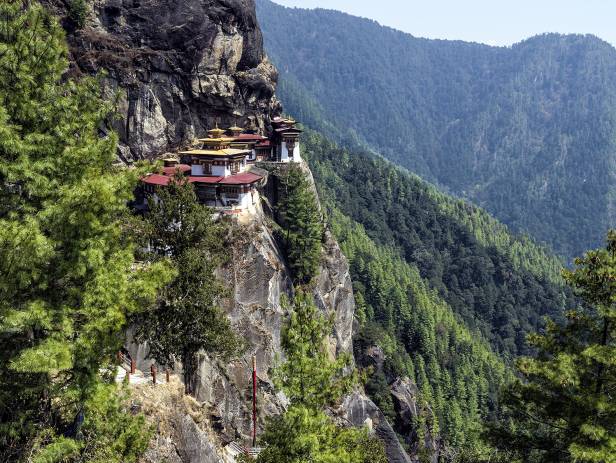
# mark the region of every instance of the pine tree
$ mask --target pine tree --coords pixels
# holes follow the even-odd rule
[[[365,429],[337,427],[327,415],[321,411],[298,405],[293,405],[283,414],[275,418],[269,423],[262,439],[267,445],[257,459],[257,463],[301,463],[305,462],[324,463],[383,463],[387,462],[382,442],[375,438],[370,437]]]
[[[154,197],[149,198],[150,209],[140,227],[135,227],[150,250],[143,255],[146,260],[155,261],[169,258],[176,270],[176,276],[163,290],[155,310],[141,313],[135,318],[136,337],[139,341],[148,342],[151,357],[163,366],[172,368],[177,360],[181,360],[186,391],[192,394],[194,377],[197,367],[197,354],[201,350],[225,359],[236,353],[242,345],[224,312],[220,307],[221,299],[228,295],[228,290],[215,274],[216,269],[227,260],[228,228],[225,223],[214,221],[212,209],[199,204],[193,186],[185,181],[184,177],[178,174],[168,187],[159,189]]]
[[[286,360],[275,372],[275,384],[290,398],[291,405],[282,415],[272,418],[267,424],[262,440],[266,446],[257,459],[257,463],[301,463],[305,462],[326,463],[383,463],[387,461],[382,443],[376,437],[370,437],[365,429],[338,427],[324,411],[345,393],[349,392],[355,378],[346,371],[350,366],[350,356],[340,354],[337,360],[330,359],[326,344],[327,335],[331,332],[332,324],[317,309],[309,294],[300,288],[294,296],[291,318],[283,334],[282,346],[286,355]]]
[[[323,233],[323,225],[316,195],[310,183],[306,177],[306,173],[297,164],[291,164],[281,176],[281,188],[282,194],[277,209],[283,230],[282,234],[287,258],[294,281],[299,285],[309,283],[317,273],[321,254],[321,244]]]
[[[351,388],[354,377],[344,374],[351,364],[350,355],[342,354],[335,360],[330,359],[330,355],[327,349],[326,339],[332,330],[332,323],[325,316],[318,312],[310,294],[300,288],[296,293],[293,300],[293,308],[288,325],[283,333],[282,346],[286,356],[286,360],[275,372],[275,378],[276,386],[284,392],[292,403],[311,408],[318,409],[331,404]]]
[[[99,132],[111,108],[101,100],[98,83],[90,78],[78,82],[62,77],[68,65],[66,44],[61,28],[46,11],[26,0],[0,2],[0,458],[18,462],[27,452],[34,461],[71,461],[78,458],[92,444],[86,438],[97,433],[95,414],[87,412],[97,406],[101,389],[115,388],[112,374],[102,378],[100,372],[111,366],[122,343],[128,314],[148,307],[154,300],[158,289],[171,275],[163,263],[132,270],[134,246],[122,233],[120,223],[136,182],[135,175],[112,166],[116,151],[116,137],[113,133],[101,138]],[[122,411],[111,405],[106,416],[110,419]],[[84,440],[74,440],[85,431],[90,430]],[[129,451],[124,460],[133,461]]]
[[[616,403],[613,398],[616,382],[616,230],[608,233],[607,248],[588,252],[583,258],[575,259],[575,270],[563,272],[565,279],[587,305],[569,312],[564,326],[549,322],[545,335],[534,335],[529,339],[538,352],[536,358],[522,358],[517,365],[522,378],[509,387],[505,396],[505,402],[511,415],[511,422],[492,428],[490,437],[499,448],[510,450],[523,462],[559,462],[616,463]]]

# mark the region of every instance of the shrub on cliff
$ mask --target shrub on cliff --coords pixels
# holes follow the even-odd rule
[[[266,446],[257,459],[258,463],[298,463],[302,462],[385,463],[386,459],[382,443],[376,438],[370,437],[366,429],[338,427],[325,412],[325,407],[332,405],[344,394],[351,390],[355,378],[345,372],[351,365],[350,356],[342,354],[335,360],[331,359],[327,349],[327,337],[333,327],[331,323],[315,306],[311,295],[299,289],[294,297],[290,319],[283,333],[282,346],[287,359],[275,372],[275,383],[291,401],[289,409],[280,416],[272,418],[267,424],[262,440]]]
[[[68,16],[70,20],[75,24],[76,29],[81,29],[85,26],[85,22],[87,17],[88,10],[88,6],[86,0],[70,0],[68,4]]]

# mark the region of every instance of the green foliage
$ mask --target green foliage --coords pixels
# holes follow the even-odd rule
[[[388,384],[400,377],[409,377],[418,385],[420,406],[425,412],[414,425],[418,436],[439,431],[446,443],[460,450],[480,455],[488,450],[481,443],[479,436],[483,422],[498,418],[498,391],[508,376],[505,366],[492,352],[481,336],[468,330],[454,313],[451,307],[434,292],[421,277],[418,269],[404,261],[392,250],[375,244],[367,235],[363,227],[342,214],[334,208],[330,217],[332,229],[349,261],[352,277],[356,284],[356,294],[364,300],[370,316],[357,337],[355,344],[355,358],[360,365],[366,364],[366,350],[371,346],[379,346],[384,351],[385,361],[382,370],[375,371],[368,379],[366,390],[381,409],[396,422]]]
[[[274,376],[276,386],[283,391],[292,403],[313,409],[319,409],[332,404],[345,393],[350,391],[354,377],[345,373],[351,366],[351,356],[341,353],[337,359],[331,361],[326,342],[327,337],[332,331],[333,323],[318,311],[310,294],[299,288],[294,297],[289,321],[282,335],[282,347],[285,353],[285,362],[276,369]]]
[[[135,174],[112,167],[116,149],[116,135],[100,138],[98,133],[110,109],[100,98],[97,82],[88,79],[77,82],[61,77],[67,66],[67,51],[61,27],[42,8],[25,1],[0,2],[0,210],[0,458],[15,462],[27,457],[47,461],[77,461],[95,442],[78,443],[62,434],[83,410],[86,422],[94,419],[95,412],[88,408],[103,386],[100,371],[112,364],[122,342],[129,315],[152,304],[160,287],[170,279],[170,272],[163,262],[133,270],[134,244],[122,235],[120,224],[136,183]],[[113,430],[115,421],[101,418],[96,426]],[[109,458],[116,458],[113,445],[109,450]]]
[[[323,232],[323,227],[321,215],[315,193],[303,170],[300,166],[292,163],[279,174],[281,196],[276,207],[282,230],[282,238],[288,263],[294,280],[296,284],[305,284],[310,282],[317,273],[321,255],[321,244]]]
[[[384,27],[372,21],[325,9],[309,10],[285,8],[267,0],[258,0],[257,11],[268,54],[280,70],[280,83],[277,92],[289,113],[338,142],[370,146],[385,157],[460,196],[473,200],[518,232],[527,232],[569,259],[599,244],[610,222],[614,189],[611,175],[616,149],[616,49],[593,36],[545,34],[508,47],[495,47],[458,41],[425,40]]]
[[[87,18],[88,10],[88,5],[86,0],[69,0],[68,7],[68,16],[70,20],[75,24],[76,29],[81,29],[85,26],[85,22]]]
[[[613,392],[616,388],[616,247],[616,231],[610,231],[607,248],[588,252],[584,257],[576,260],[576,269],[565,272],[566,280],[589,306],[569,311],[565,325],[550,323],[545,334],[530,336],[530,342],[538,350],[535,358],[524,357],[517,362],[521,377],[506,390],[505,399],[510,420],[492,428],[490,436],[495,445],[511,452],[520,462],[555,462],[612,463],[616,461],[616,405],[613,399]]]
[[[149,210],[137,232],[151,251],[142,256],[149,261],[154,261],[170,259],[176,271],[176,277],[162,290],[156,309],[139,314],[136,318],[136,339],[148,342],[151,356],[161,365],[173,368],[176,358],[181,361],[187,393],[191,391],[197,364],[197,355],[200,350],[227,359],[239,351],[241,344],[220,304],[229,291],[217,277],[214,271],[228,259],[227,247],[231,245],[227,235],[229,228],[225,222],[213,220],[213,210],[199,204],[192,185],[177,177],[168,187],[159,189],[154,197],[149,198]]]
[[[566,303],[573,303],[573,297],[558,276],[560,262],[526,237],[516,237],[482,210],[466,203],[446,196],[416,177],[363,150],[344,150],[307,129],[303,140],[304,154],[310,164],[329,225],[348,259],[362,326],[355,340],[355,358],[360,366],[374,364],[366,354],[371,346],[379,346],[385,354],[385,362],[368,376],[366,390],[411,446],[427,435],[440,434],[447,445],[445,457],[463,461],[494,460],[495,455],[480,439],[483,425],[500,418],[499,390],[509,377],[507,367],[492,351],[499,352],[505,360],[529,349],[525,342],[526,335],[542,326],[542,315],[560,316]],[[418,385],[421,414],[413,425],[413,435],[397,420],[389,386],[395,379],[409,377]]]
[[[93,394],[84,405],[84,414],[85,419],[81,425],[71,427],[70,432],[75,434],[76,440],[66,438],[62,436],[40,435],[33,445],[34,462],[46,463],[50,461],[104,463],[135,463],[147,448],[152,432],[142,415],[134,416],[130,410],[130,396],[127,390],[118,391],[116,384],[99,384]]]
[[[557,276],[559,262],[526,238],[516,238],[480,209],[438,193],[433,187],[414,176],[367,152],[342,149],[313,132],[307,131],[303,139],[304,154],[310,165],[325,208],[336,207],[354,221],[362,224],[367,235],[377,244],[392,248],[407,262],[417,267],[421,276],[448,304],[470,329],[480,331],[496,351],[508,359],[519,353],[527,353],[526,334],[541,328],[543,315],[559,318],[571,296]],[[388,325],[397,323],[389,314],[377,313]]]
[[[267,445],[257,459],[257,463],[301,463],[305,462],[324,463],[387,463],[382,443],[378,439],[369,437],[366,430],[353,428],[340,428],[335,425],[330,418],[323,412],[299,405],[294,405],[283,414],[272,419],[263,436],[263,442]]]
[[[332,324],[323,314],[319,313],[310,294],[303,289],[297,288],[289,321],[282,334],[282,346],[287,359],[273,372],[276,385],[290,399],[291,405],[282,415],[269,419],[261,442],[266,446],[257,459],[258,463],[326,462],[331,463],[345,462],[352,463],[383,463],[387,461],[383,445],[376,437],[370,437],[365,429],[338,427],[324,411],[344,394],[350,392],[355,380],[354,375],[350,374],[351,360],[349,355],[339,355],[337,359],[331,359],[328,351],[327,338],[332,329]]]

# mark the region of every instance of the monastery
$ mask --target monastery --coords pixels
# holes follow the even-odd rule
[[[142,205],[147,207],[147,197],[155,193],[157,188],[167,186],[175,175],[180,174],[193,184],[200,202],[211,207],[239,212],[254,206],[258,199],[257,186],[263,181],[263,177],[251,171],[253,164],[264,161],[284,163],[301,161],[299,138],[302,131],[296,127],[296,123],[293,119],[276,118],[272,121],[273,131],[269,138],[257,134],[245,133],[242,128],[235,126],[225,130],[217,127],[208,131],[208,138],[199,139],[197,148],[179,152],[177,158],[166,159],[162,173],[150,174],[141,179],[145,196]]]

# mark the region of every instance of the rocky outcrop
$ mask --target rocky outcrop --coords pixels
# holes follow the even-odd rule
[[[235,328],[246,342],[247,348],[239,358],[226,364],[221,363],[204,354],[200,356],[195,389],[195,398],[220,442],[219,449],[234,441],[246,446],[250,442],[251,422],[251,362],[253,354],[257,358],[259,433],[262,429],[266,417],[281,413],[287,404],[286,397],[275,391],[270,373],[273,367],[284,358],[281,347],[281,328],[287,315],[282,299],[291,297],[293,289],[284,258],[272,234],[269,218],[259,207],[257,213],[248,224],[238,225],[234,235],[239,237],[234,246],[231,263],[220,271],[220,277],[234,289],[225,309]],[[333,316],[334,325],[330,340],[332,354],[344,352],[351,353],[355,305],[347,261],[333,237],[327,234],[325,241],[323,259],[314,290],[315,303],[325,312]],[[149,371],[148,346],[130,344],[129,349],[140,370]],[[184,443],[175,441],[175,445],[184,448]]]
[[[110,97],[117,93],[119,118],[111,123],[120,136],[120,158],[127,162],[142,158],[150,158],[175,148],[202,135],[217,122],[222,126],[239,125],[260,131],[267,129],[271,116],[280,113],[280,107],[274,95],[278,72],[264,54],[262,35],[257,23],[253,0],[95,0],[87,2],[89,11],[84,27],[77,29],[68,18],[69,2],[64,0],[42,0],[46,5],[62,18],[68,33],[71,55],[72,73],[99,74],[103,71],[106,75],[103,79],[105,90]]]
[[[430,463],[438,463],[438,456],[441,452],[439,440],[435,438],[429,430],[425,432],[425,435],[422,442],[417,431],[417,427],[418,419],[421,413],[427,416],[431,416],[431,412],[418,404],[419,391],[415,383],[408,378],[398,378],[390,387],[390,389],[396,414],[395,428],[404,439],[405,444],[412,450],[411,454],[416,455],[421,451],[430,456]]]
[[[316,282],[314,292],[315,302],[323,311],[333,315],[334,325],[334,336],[331,343],[333,353],[338,354],[342,352],[352,353],[353,347],[353,332],[355,303],[348,263],[338,244],[330,232],[326,230],[323,246],[323,261]]]
[[[393,376],[383,369],[387,355],[379,345],[362,345],[358,341],[355,346],[355,359],[359,368],[371,370],[375,376],[379,376],[388,385],[383,394],[389,391],[395,417],[389,424],[401,442],[413,462],[419,461],[421,454],[424,461],[435,463],[439,462],[439,455],[445,457],[444,461],[451,461],[446,457],[448,449],[444,448],[441,438],[432,432],[433,427],[431,421],[433,414],[432,410],[420,400],[420,391],[416,384],[408,377],[401,378]]]
[[[184,394],[184,387],[177,376],[173,375],[169,384],[159,384],[155,387],[145,383],[132,386],[133,407],[142,412],[155,427],[156,432],[150,446],[141,460],[144,463],[223,463],[220,440],[212,430],[212,426],[207,413],[207,409],[191,397]]]
[[[409,457],[401,445],[395,432],[379,408],[369,399],[361,393],[357,392],[346,397],[340,408],[340,411],[344,419],[352,426],[367,426],[374,431],[379,438],[383,441],[389,463],[415,463]]]

